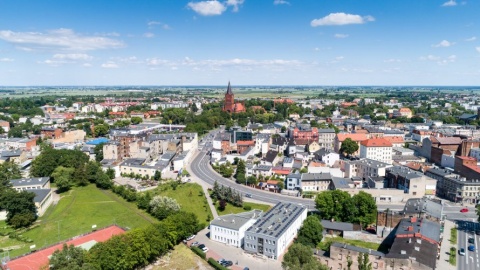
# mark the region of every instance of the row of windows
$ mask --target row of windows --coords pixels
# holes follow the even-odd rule
[[[214,231],[220,232],[232,235],[238,235],[238,232],[236,231],[229,230],[217,227],[213,227]]]
[[[221,237],[217,235],[215,235],[214,238],[216,240],[224,242],[228,242],[230,244],[238,245],[238,241],[234,240],[235,239],[230,239],[223,237]]]

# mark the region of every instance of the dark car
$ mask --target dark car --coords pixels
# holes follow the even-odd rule
[[[231,261],[223,261],[225,262],[221,263],[223,266],[228,267],[233,265],[233,262]]]
[[[246,192],[245,197],[252,198],[252,194],[248,193],[247,194]]]
[[[199,250],[200,249],[202,249],[206,246],[203,244],[202,244],[198,245]]]
[[[475,241],[474,238],[469,238],[468,241],[468,243],[473,244],[474,244]]]
[[[476,230],[475,233],[476,235],[480,235],[480,230]]]

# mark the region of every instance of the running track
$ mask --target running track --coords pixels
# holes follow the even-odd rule
[[[13,260],[7,263],[7,269],[16,270],[37,270],[43,266],[48,266],[49,259],[48,258],[56,249],[62,249],[63,243],[61,243],[47,248]],[[97,242],[102,242],[107,240],[111,238],[112,236],[125,233],[125,232],[122,228],[115,226],[112,226],[105,228],[77,238],[67,241],[68,245],[72,244],[76,246],[80,245],[93,240]]]

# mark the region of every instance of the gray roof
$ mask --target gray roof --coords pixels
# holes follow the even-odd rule
[[[334,242],[330,245],[332,246],[349,250],[354,251],[361,253],[365,253],[381,257],[385,257],[385,254],[381,252],[374,250],[364,248],[350,245],[342,243],[336,242]]]
[[[291,225],[293,221],[297,220],[302,213],[308,211],[306,206],[299,204],[285,203],[279,202],[252,225],[247,231],[259,235],[263,235],[277,238],[283,234]]]
[[[393,167],[387,168],[387,172],[394,175],[401,176],[404,178],[409,179],[421,177],[423,176],[423,174],[419,172],[415,171],[403,166],[395,166]]]
[[[303,173],[301,179],[301,181],[310,181],[327,180],[331,180],[332,178],[331,174],[329,173]]]
[[[318,133],[320,134],[321,133],[335,133],[335,130],[333,129],[318,129]]]
[[[397,230],[395,234],[396,236],[401,235],[417,233],[419,232],[421,235],[437,242],[441,241],[440,240],[440,224],[429,220],[424,218],[417,218],[415,222],[410,222],[413,221],[409,218],[403,218],[398,225]],[[413,228],[409,231],[409,227]]]
[[[42,186],[48,182],[49,181],[49,177],[39,177],[37,178],[30,178],[14,179],[10,180],[11,183],[13,187],[18,187],[27,186],[38,185]]]
[[[28,192],[31,192],[35,194],[34,201],[36,203],[40,203],[46,198],[49,193],[50,195],[51,189],[29,189]]]
[[[252,210],[252,211],[241,213],[235,214],[231,214],[220,216],[211,221],[210,224],[211,225],[233,230],[238,230],[243,226],[249,221],[252,219],[256,220],[256,219],[260,218],[263,213],[263,211],[259,210]]]
[[[349,178],[335,177],[332,176],[331,178],[333,186],[337,189],[346,188],[352,188],[349,186],[355,183],[350,179]]]
[[[21,155],[22,151],[23,150],[17,149],[19,150],[11,151],[2,151],[0,154],[0,156],[5,157],[16,157]]]
[[[272,166],[266,165],[256,165],[258,166],[254,167],[254,170],[266,171],[270,171],[272,168]]]
[[[359,164],[368,166],[373,167],[385,167],[390,166],[390,164],[375,160],[365,158],[363,159],[351,161],[346,161],[346,163],[359,165]]]
[[[321,223],[324,229],[324,230],[328,230],[345,231],[354,231],[354,224],[351,223],[330,221],[331,220],[321,220]]]
[[[176,153],[174,152],[165,152],[160,158],[161,160],[165,160],[168,161],[172,160]]]

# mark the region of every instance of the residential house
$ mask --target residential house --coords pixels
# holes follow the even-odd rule
[[[360,143],[360,158],[364,158],[371,159],[379,161],[390,164],[392,163],[392,143],[384,138],[374,138],[365,140]]]

